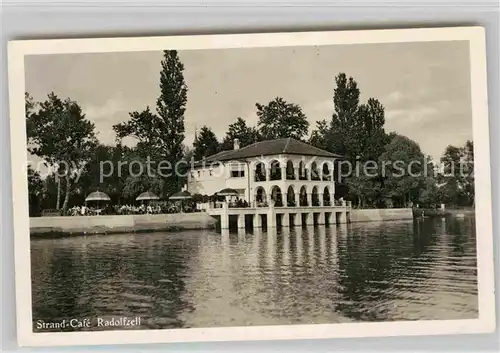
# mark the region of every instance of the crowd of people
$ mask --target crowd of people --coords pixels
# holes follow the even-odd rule
[[[72,216],[108,215],[120,215],[143,214],[161,214],[180,213],[181,211],[185,213],[196,212],[195,206],[191,201],[181,203],[179,202],[165,201],[163,202],[159,202],[136,205],[124,204],[126,205],[111,205],[107,204],[100,207],[94,206],[75,206],[67,210],[67,215]]]
[[[97,205],[86,206],[88,205],[75,206],[67,210],[66,215],[71,216],[111,215],[155,214],[169,214],[182,212],[186,213],[203,211],[204,207],[191,200],[186,200],[182,202],[176,201],[158,201],[134,205],[130,204],[116,205],[105,204],[100,207]],[[231,200],[227,203],[229,208],[245,208],[250,206],[248,201],[239,199]],[[223,207],[223,202],[215,202],[209,207],[219,208]],[[257,207],[268,207],[268,202],[257,202]],[[339,200],[334,200],[335,205],[342,205],[343,199]],[[282,206],[281,200],[274,205],[278,207]]]

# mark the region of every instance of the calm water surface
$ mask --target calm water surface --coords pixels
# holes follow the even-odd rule
[[[325,228],[296,228],[250,234],[220,234],[204,231],[76,237],[72,238],[32,240],[33,321],[35,331],[61,331],[37,328],[36,321],[51,322],[76,318],[98,318],[141,317],[141,329],[320,323],[433,319],[455,319],[474,318],[478,316],[475,224],[472,218],[458,220],[446,219],[376,223],[361,223]],[[98,327],[94,324],[85,330],[121,329],[125,327]]]

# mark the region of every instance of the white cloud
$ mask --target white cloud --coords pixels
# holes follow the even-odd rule
[[[126,106],[125,101],[121,98],[114,97],[107,100],[104,105],[83,105],[82,107],[83,111],[88,119],[94,120],[101,119],[105,119],[110,117],[119,111],[123,111]]]
[[[384,99],[384,103],[396,103],[402,100],[404,97],[403,93],[399,91],[393,91]]]

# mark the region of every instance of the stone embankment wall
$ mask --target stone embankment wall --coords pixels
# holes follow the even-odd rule
[[[144,231],[159,231],[197,229],[209,229],[214,227],[215,223],[215,219],[203,212],[195,213],[150,215],[88,216],[67,216],[45,217],[36,217],[30,218],[30,230],[31,234],[57,233],[72,234],[89,234],[124,233]]]
[[[413,214],[411,208],[401,208],[397,209],[352,209],[350,212],[350,222],[368,222],[387,221],[398,220],[413,219]]]

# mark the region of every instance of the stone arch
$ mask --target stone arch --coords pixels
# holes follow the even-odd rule
[[[254,181],[257,182],[262,181],[266,181],[266,165],[262,162],[260,161],[256,163],[254,167]]]
[[[291,207],[296,206],[297,206],[297,203],[295,195],[295,190],[293,186],[294,185],[290,185],[287,190],[287,206]]]
[[[300,188],[299,197],[299,205],[302,206],[308,206],[307,193],[307,189],[305,185],[304,185]]]
[[[281,169],[281,163],[279,160],[275,159],[273,160],[271,160],[269,164],[270,168],[270,180],[282,180]]]
[[[289,161],[286,161],[286,180],[295,180],[295,168],[293,163],[291,160],[287,160]]]
[[[324,162],[321,167],[321,176],[323,181],[332,181],[333,179],[333,163],[328,162]]]
[[[299,181],[300,180],[307,180],[307,170],[304,162],[302,161],[300,161],[298,168]]]
[[[313,186],[311,194],[312,206],[319,206],[320,204],[318,188],[317,186]]]
[[[282,192],[280,187],[276,185],[275,185],[271,187],[269,191],[270,199],[272,199],[273,200],[276,207],[282,207],[283,205],[283,201]]]
[[[310,166],[310,170],[311,180],[316,180],[314,181],[320,180],[320,173],[316,162],[314,161],[313,161]]]
[[[261,186],[260,186],[255,189],[255,194],[254,194],[256,205],[257,207],[262,206],[263,206],[268,203],[267,196],[265,189]]]
[[[327,186],[325,186],[322,197],[323,199],[323,206],[330,206],[332,205],[331,194],[330,188]]]

